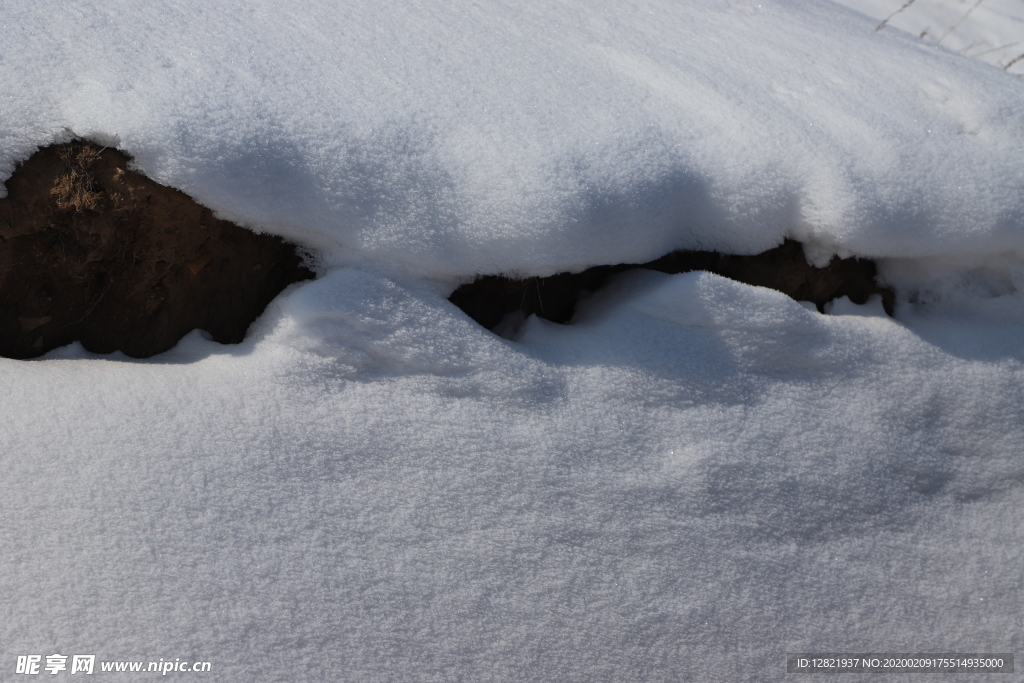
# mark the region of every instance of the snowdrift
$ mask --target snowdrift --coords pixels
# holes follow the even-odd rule
[[[71,11],[47,3],[11,4],[5,15],[1,173],[66,130],[126,149],[148,176],[188,193],[226,218],[316,244],[328,265],[372,262],[396,271],[449,279],[484,273],[550,274],[566,267],[653,260],[678,247],[751,254],[777,246],[785,235],[831,250],[871,257],[1020,251],[1024,112],[1019,105],[1021,84],[994,68],[921,44],[901,32],[873,32],[876,21],[829,3],[465,3],[454,9],[440,3],[301,3],[290,8],[247,2],[139,7],[132,3],[79,4]]]
[[[1,670],[12,676],[17,656],[93,654],[103,661],[209,661],[216,680],[782,681],[787,652],[1011,652],[1021,650],[1024,475],[1024,114],[1021,79],[932,45],[830,2],[290,3],[10,2],[0,19],[0,177],[41,146],[80,136],[127,151],[149,177],[189,194],[223,218],[315,249],[319,278],[284,290],[238,346],[220,346],[196,331],[167,353],[142,362],[67,346],[38,361],[1,360],[0,515]],[[897,291],[895,317],[839,299],[823,315],[779,293],[707,274],[624,273],[578,306],[571,326],[528,317],[506,340],[478,326],[445,298],[477,274],[540,276],[602,264],[652,261],[677,248],[755,254],[788,238],[802,241],[820,263],[835,255],[879,258],[882,277]]]

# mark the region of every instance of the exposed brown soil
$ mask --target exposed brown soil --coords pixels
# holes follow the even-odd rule
[[[448,299],[487,329],[494,328],[507,313],[520,311],[559,323],[566,323],[571,319],[577,301],[583,293],[598,290],[611,275],[633,268],[643,268],[671,274],[700,270],[712,272],[743,283],[775,289],[799,301],[812,301],[820,311],[827,302],[846,295],[853,303],[864,304],[871,295],[880,295],[886,312],[893,315],[894,292],[876,284],[876,265],[868,259],[834,257],[825,268],[817,268],[808,264],[801,243],[787,239],[781,246],[753,256],[738,256],[699,251],[678,251],[646,264],[623,264],[593,267],[580,273],[561,273],[549,277],[518,280],[497,276],[479,276],[475,282],[461,286]]]
[[[260,235],[218,218],[183,193],[161,185],[128,168],[130,159],[121,153],[83,140],[44,148],[18,167],[7,183],[8,198],[0,200],[0,356],[26,359],[78,340],[91,352],[107,353],[119,350],[132,357],[149,357],[172,348],[188,331],[204,329],[219,343],[238,343],[269,302],[289,284],[314,277],[292,245],[272,236]]]

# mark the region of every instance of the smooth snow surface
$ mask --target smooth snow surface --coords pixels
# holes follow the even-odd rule
[[[968,326],[942,325],[949,339],[929,338],[884,316],[815,314],[780,294],[708,275],[628,274],[592,301],[572,327],[529,319],[514,343],[482,330],[434,293],[347,268],[299,288],[272,308],[255,337],[237,349],[192,338],[159,361],[62,360],[3,364],[4,441],[2,590],[5,652],[98,653],[102,658],[212,660],[219,680],[782,681],[785,651],[1021,651],[1024,474],[1024,370],[1019,339],[1011,354]]]
[[[14,678],[16,655],[96,654],[98,661],[210,660],[209,681],[783,681],[786,652],[1018,652],[1024,646],[1024,80],[896,29],[875,32],[878,20],[828,2],[500,3],[32,3],[10,0],[0,7],[0,173],[38,147],[71,134],[88,135],[131,152],[144,172],[193,195],[222,214],[320,249],[322,278],[286,290],[239,346],[219,346],[196,331],[170,352],[146,361],[96,357],[73,345],[32,363],[0,359],[0,679]],[[755,253],[788,236],[802,238],[818,250],[884,256],[881,273],[900,290],[896,319],[841,299],[823,316],[778,293],[705,274],[626,273],[581,304],[572,326],[529,318],[495,336],[445,301],[455,283],[479,272],[548,273],[595,264],[647,260],[679,246]]]

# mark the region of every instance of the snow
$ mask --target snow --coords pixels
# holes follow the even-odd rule
[[[10,676],[17,654],[96,654],[99,660],[207,660],[217,680],[781,681],[786,651],[1009,652],[1021,649],[1024,444],[1024,111],[1020,78],[898,30],[836,4],[751,2],[438,4],[54,3],[11,1],[0,16],[0,168],[5,176],[36,147],[79,133],[131,152],[142,170],[236,220],[319,250],[321,278],[286,290],[238,346],[218,346],[196,331],[169,353],[144,361],[94,356],[73,345],[32,363],[1,359],[0,666]],[[496,335],[479,327],[444,299],[456,284],[480,272],[549,273],[596,264],[648,260],[680,246],[757,253],[789,235],[809,242],[819,258],[837,252],[881,257],[882,275],[900,291],[896,319],[841,299],[823,316],[778,293],[705,274],[626,273],[582,304],[571,326],[530,318]]]
[[[1021,247],[1024,112],[1018,105],[1021,85],[981,63],[925,47],[899,31],[874,33],[877,22],[827,3],[516,3],[461,6],[383,2],[354,4],[302,3],[287,9],[259,1],[141,6],[128,2],[80,3],[70,10],[44,3],[8,3],[0,88],[5,94],[0,170],[9,171],[16,160],[68,130],[102,139],[135,155],[141,170],[241,222],[316,244],[328,266],[373,262],[389,270],[454,281],[482,272],[544,273],[624,260],[642,262],[684,246],[757,253],[791,236],[828,249],[874,256],[920,256],[961,251],[985,255]]]
[[[1019,76],[1024,74],[1024,59],[1019,59],[1024,53],[1024,2],[1016,0],[914,0],[908,5],[905,0],[837,0],[842,4],[881,20],[886,20],[886,26],[904,30],[917,36],[926,44],[939,45],[964,55],[981,60]]]

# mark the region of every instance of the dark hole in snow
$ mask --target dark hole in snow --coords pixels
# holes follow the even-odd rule
[[[597,266],[578,273],[566,273],[520,280],[491,275],[478,277],[474,282],[461,286],[448,299],[484,327],[492,330],[507,314],[519,312],[526,316],[533,314],[557,323],[566,323],[571,319],[576,303],[583,294],[599,289],[611,275],[635,268],[644,268],[670,274],[701,270],[711,272],[747,284],[775,289],[799,301],[811,301],[821,310],[827,302],[845,296],[857,304],[863,304],[873,295],[879,295],[888,314],[893,315],[894,292],[876,284],[876,265],[868,259],[834,257],[827,266],[820,268],[809,265],[800,242],[786,240],[782,245],[757,255],[740,256],[701,251],[677,251],[649,263]]]
[[[0,200],[0,356],[28,359],[78,340],[91,352],[107,353],[119,350],[132,357],[149,357],[170,349],[187,333],[199,327],[219,343],[238,343],[269,302],[291,283],[313,278],[294,246],[276,237],[257,234],[216,217],[182,192],[161,185],[129,169],[130,158],[115,150],[79,140],[42,149],[18,167],[6,184],[9,197]]]

